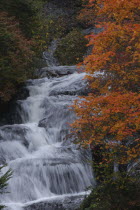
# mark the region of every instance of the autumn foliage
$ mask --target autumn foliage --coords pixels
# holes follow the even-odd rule
[[[6,0],[1,2],[0,19],[0,47],[1,45],[0,52],[0,108],[5,107],[2,105],[7,103],[14,97],[18,90],[26,80],[33,77],[33,73],[34,69],[38,67],[37,62],[40,58],[40,51],[42,54],[44,43],[44,33],[41,37],[41,33],[44,29],[40,19],[44,17],[40,13],[43,4],[43,0],[24,0],[26,1],[18,0]]]
[[[0,52],[1,56],[0,61],[0,97],[2,101],[8,101],[15,92],[16,91],[15,86],[25,81],[27,77],[28,74],[29,76],[29,70],[27,70],[30,63],[31,63],[34,52],[31,50],[32,42],[27,40],[22,34],[18,24],[13,17],[9,17],[7,13],[1,11],[0,16],[0,26],[1,30],[0,34],[1,42],[1,48]]]
[[[138,0],[89,0],[85,11],[88,12],[88,7],[91,15],[91,9],[95,5],[97,10],[96,27],[101,28],[103,31],[97,34],[92,34],[86,37],[89,41],[89,46],[94,46],[91,54],[85,58],[84,63],[88,77],[85,78],[89,80],[89,85],[92,90],[89,95],[75,102],[74,108],[77,114],[78,118],[73,124],[75,139],[83,146],[91,145],[93,148],[98,145],[104,150],[103,157],[103,163],[115,162],[121,164],[133,163],[133,162],[138,160],[140,149],[140,97],[139,90],[140,74],[139,63],[140,55],[139,51],[140,47],[140,23],[139,25],[140,3]]]

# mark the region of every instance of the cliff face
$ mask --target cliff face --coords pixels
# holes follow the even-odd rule
[[[75,7],[81,7],[82,3],[82,0],[64,0],[66,1],[58,0],[49,0],[46,2],[51,3],[57,5],[57,7],[65,8],[69,9],[67,8],[71,8],[75,9]]]

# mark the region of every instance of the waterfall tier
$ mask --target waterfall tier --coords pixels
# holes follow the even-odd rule
[[[22,119],[22,124],[7,125],[0,127],[0,164],[8,163],[7,167],[4,168],[2,172],[7,171],[10,167],[13,171],[13,175],[9,182],[7,191],[10,193],[0,195],[0,202],[6,205],[8,210],[19,210],[23,209],[28,210],[41,210],[74,209],[74,207],[70,207],[69,200],[80,199],[80,196],[86,195],[88,187],[94,184],[94,182],[91,168],[89,164],[83,160],[83,156],[89,156],[89,152],[79,150],[77,146],[72,143],[72,139],[68,137],[70,132],[69,124],[75,119],[75,115],[69,107],[78,96],[84,93],[87,81],[83,80],[85,73],[77,73],[76,67],[66,67],[58,66],[56,67],[48,67],[49,71],[54,71],[58,77],[58,72],[62,71],[62,75],[59,74],[59,77],[36,79],[27,81],[27,88],[29,91],[29,97],[24,100],[17,101],[19,107],[18,111]],[[67,203],[64,207],[63,203]]]

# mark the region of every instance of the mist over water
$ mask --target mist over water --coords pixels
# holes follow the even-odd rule
[[[67,196],[72,196],[84,194],[89,186],[93,185],[94,181],[90,165],[84,161],[83,153],[77,146],[72,143],[72,139],[66,138],[70,131],[68,123],[70,123],[75,119],[75,115],[69,107],[77,97],[77,95],[83,91],[86,85],[85,81],[83,79],[86,73],[77,73],[77,70],[75,66],[70,67],[58,66],[54,69],[58,72],[64,71],[68,72],[68,68],[71,73],[67,75],[60,75],[62,77],[44,78],[27,81],[27,88],[29,91],[29,97],[24,100],[16,101],[20,106],[19,114],[22,119],[22,124],[7,125],[0,127],[0,164],[8,163],[8,165],[3,169],[3,173],[10,168],[13,170],[13,175],[9,182],[7,191],[10,193],[0,195],[0,203],[4,203],[7,207],[8,210],[21,210],[32,204],[36,205],[37,202],[49,200],[61,199]],[[44,210],[48,208],[41,208]]]

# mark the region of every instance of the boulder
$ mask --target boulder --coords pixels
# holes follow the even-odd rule
[[[41,201],[37,203],[32,204],[25,207],[24,206],[24,210],[75,210],[79,207],[85,196],[83,195],[78,195],[76,196],[68,196],[64,197],[60,196],[60,198],[53,200],[55,199],[43,201]]]

